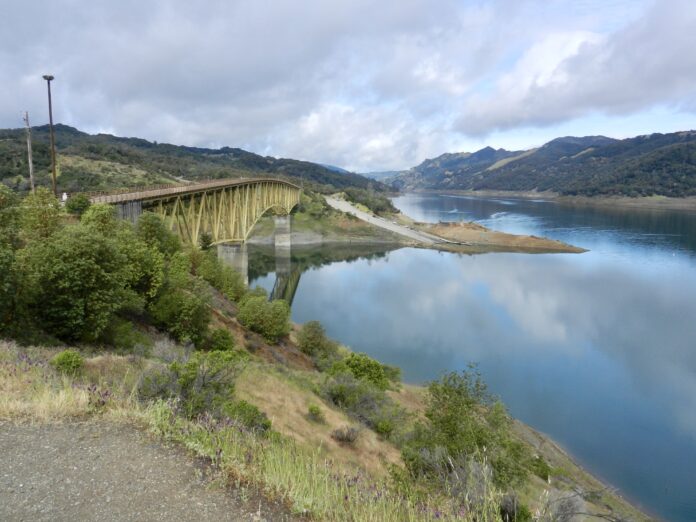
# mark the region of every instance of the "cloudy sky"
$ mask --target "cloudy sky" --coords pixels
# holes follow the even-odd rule
[[[361,171],[403,169],[445,152],[470,151],[489,145],[516,150],[536,146],[557,136],[599,134],[619,137],[696,128],[696,0],[212,0],[206,1],[80,0],[0,0],[0,127],[21,127],[21,112],[29,109],[33,124],[47,122],[44,73],[54,73],[54,120],[91,132],[105,132],[185,145],[241,147],[258,153],[311,160]]]

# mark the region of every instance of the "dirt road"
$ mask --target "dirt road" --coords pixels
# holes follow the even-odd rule
[[[330,206],[343,212],[351,214],[362,220],[400,235],[415,241],[429,245],[433,245],[439,243],[447,243],[447,241],[431,234],[424,233],[370,214],[360,210],[347,201],[341,200],[327,196],[325,199]]]
[[[283,506],[271,503],[253,492],[242,488],[231,490],[212,483],[209,467],[197,462],[180,448],[165,446],[133,427],[97,421],[90,422],[37,425],[0,424],[0,521],[76,521],[80,520],[119,521],[237,521],[292,520]]]

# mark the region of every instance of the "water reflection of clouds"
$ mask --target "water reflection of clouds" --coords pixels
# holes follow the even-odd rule
[[[663,276],[658,281],[633,272],[621,271],[617,266],[578,262],[578,257],[510,255],[458,256],[409,249],[391,253],[389,261],[330,265],[303,278],[298,298],[303,320],[319,318],[329,325],[332,334],[391,362],[404,365],[406,373],[420,380],[435,377],[442,371],[469,361],[511,360],[522,356],[539,361],[551,355],[569,360],[590,357],[592,351],[605,353],[627,371],[633,386],[644,394],[656,394],[691,431],[696,432],[696,355],[692,345],[696,335],[696,278]],[[319,291],[320,286],[333,288],[331,292]]]

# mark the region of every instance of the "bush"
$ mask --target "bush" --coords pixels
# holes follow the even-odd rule
[[[84,359],[77,351],[68,349],[56,354],[51,360],[51,365],[59,372],[69,375],[75,375],[80,372],[84,365]]]
[[[91,203],[89,197],[85,194],[76,194],[68,199],[65,206],[66,211],[74,215],[79,217],[90,207]]]
[[[324,329],[320,322],[316,321],[310,321],[305,323],[298,334],[298,344],[301,351],[310,356],[321,356],[336,350],[336,344],[327,337]]]
[[[467,464],[472,456],[480,455],[485,449],[488,460],[493,469],[493,478],[496,485],[505,488],[520,482],[526,477],[529,457],[525,446],[512,435],[509,417],[501,403],[492,401],[479,374],[473,368],[460,374],[450,372],[428,386],[427,407],[425,413],[426,423],[418,423],[408,442],[402,449],[403,459],[412,475],[433,478],[442,478],[442,470],[451,468],[451,461]]]
[[[265,432],[271,429],[271,423],[266,414],[258,409],[255,405],[251,404],[243,400],[233,402],[228,402],[222,409],[223,415],[238,421],[248,428],[260,432]]]
[[[397,426],[403,426],[407,417],[405,411],[386,395],[384,391],[378,388],[368,381],[358,379],[351,373],[339,373],[332,377],[328,377],[322,386],[320,393],[329,401],[342,409],[352,417],[368,427],[387,437],[393,436]]]
[[[199,246],[201,250],[206,251],[210,249],[213,243],[213,238],[211,234],[207,232],[202,232],[199,237]]]
[[[209,297],[200,285],[196,284],[195,280],[189,281],[189,288],[175,286],[181,281],[174,281],[170,280],[150,307],[150,311],[156,324],[167,329],[177,340],[184,342],[190,341],[197,345],[203,342],[211,316],[209,306]]]
[[[168,365],[158,365],[147,369],[142,373],[137,386],[138,397],[142,400],[168,399],[177,396],[179,388],[176,377]]]
[[[552,473],[552,469],[551,467],[542,456],[538,455],[531,459],[530,464],[530,469],[536,476],[540,477],[543,481],[548,481]]]
[[[336,429],[331,432],[331,437],[335,440],[341,444],[346,445],[354,445],[358,438],[360,432],[358,428],[351,426],[344,426]]]
[[[352,353],[347,357],[333,366],[330,372],[334,374],[347,370],[356,378],[370,382],[380,390],[386,390],[389,386],[389,382],[387,378],[382,364],[363,353]]]
[[[161,252],[165,257],[169,257],[181,249],[179,238],[165,226],[163,218],[158,215],[151,212],[144,212],[138,219],[136,227],[136,233],[139,238],[150,246],[155,248]]]
[[[325,423],[325,418],[323,413],[320,407],[316,405],[312,404],[313,405],[309,405],[307,417],[310,421],[322,424]]]
[[[270,342],[276,342],[282,337],[288,334],[290,330],[290,307],[285,301],[281,300],[267,301],[265,297],[260,296],[256,297],[245,297],[240,304],[238,319],[243,325],[260,334]]]
[[[193,417],[206,411],[214,415],[219,415],[224,406],[232,399],[236,379],[242,369],[243,357],[240,353],[232,352],[212,351],[214,352],[196,352],[186,363],[174,362],[168,367],[175,382],[176,395],[180,397],[182,410],[188,417]]]
[[[243,297],[246,291],[246,286],[241,275],[229,266],[221,262],[217,257],[215,251],[206,251],[191,250],[189,254],[191,261],[192,269],[192,273],[200,277],[223,294],[230,300],[237,302]]]
[[[63,340],[70,341],[80,340],[93,341],[98,337],[113,318],[113,314],[129,301],[129,285],[131,281],[132,269],[116,241],[82,225],[77,225],[64,228],[42,241],[33,242],[20,252],[18,263],[23,274],[21,294],[26,311],[35,324],[40,324],[50,333]]]
[[[218,328],[213,330],[209,337],[206,344],[206,348],[211,351],[229,351],[234,349],[235,343],[233,335],[225,328]]]
[[[24,240],[28,242],[38,240],[46,239],[59,230],[60,226],[61,205],[58,200],[51,191],[42,187],[38,187],[34,193],[28,195],[23,201],[20,210],[21,235]]]

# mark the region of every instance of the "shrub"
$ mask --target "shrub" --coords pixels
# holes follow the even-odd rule
[[[337,363],[331,368],[331,373],[335,374],[347,370],[356,378],[370,382],[380,390],[386,390],[389,386],[389,382],[387,378],[382,364],[363,353],[351,353],[348,357]]]
[[[234,402],[230,402],[224,405],[222,412],[225,416],[238,421],[248,428],[260,432],[265,432],[271,429],[271,422],[265,413],[260,411],[258,407],[243,400]]]
[[[298,335],[298,343],[300,350],[306,354],[311,356],[318,360],[324,359],[332,355],[337,351],[337,344],[327,337],[324,329],[320,322],[316,321],[309,321],[303,325]]]
[[[229,266],[221,262],[217,257],[214,251],[203,252],[199,251],[190,251],[190,255],[192,263],[192,272],[200,277],[231,300],[237,302],[243,297],[246,291],[246,286],[240,274]]]
[[[201,250],[206,251],[211,248],[213,242],[213,238],[211,234],[207,232],[202,232],[199,237],[199,246]]]
[[[329,401],[345,411],[351,416],[368,427],[387,437],[393,436],[397,426],[403,426],[407,417],[405,411],[400,407],[381,390],[368,381],[358,379],[351,373],[340,373],[326,379],[322,386],[320,393]]]
[[[89,207],[84,213],[81,218],[81,223],[86,226],[92,228],[109,237],[116,232],[118,225],[115,207],[107,204],[96,204]]]
[[[551,467],[542,456],[538,455],[531,459],[530,464],[530,470],[544,481],[548,481],[551,475],[552,471]]]
[[[354,445],[358,438],[360,432],[358,428],[353,426],[345,426],[336,429],[331,432],[331,437],[335,440],[341,444],[346,445]]]
[[[171,364],[169,368],[176,383],[176,394],[181,398],[181,406],[186,416],[193,417],[206,411],[214,415],[219,414],[221,409],[232,399],[235,381],[242,369],[243,356],[237,352],[232,352],[212,351],[214,352],[197,352],[185,363],[175,362]]]
[[[177,340],[185,342],[190,341],[197,345],[203,341],[211,315],[209,307],[209,297],[200,286],[191,281],[188,289],[176,285],[179,281],[170,281],[162,290],[150,307],[150,311],[156,324],[167,329]]]
[[[79,217],[90,207],[91,203],[89,197],[85,194],[76,194],[68,199],[65,206],[66,211],[74,215]]]
[[[417,424],[408,442],[402,449],[402,456],[410,472],[415,476],[437,478],[442,475],[441,470],[451,468],[450,461],[467,463],[470,457],[481,454],[485,449],[488,460],[494,471],[493,478],[497,486],[506,487],[521,482],[527,474],[528,458],[525,446],[512,435],[509,417],[501,403],[493,403],[479,374],[472,368],[461,373],[449,373],[428,386],[427,406],[425,412],[426,422]]]
[[[80,372],[84,365],[84,359],[77,351],[69,349],[56,354],[51,360],[51,365],[59,372],[69,375],[75,375]]]
[[[267,301],[265,297],[260,296],[256,297],[245,297],[242,301],[240,305],[238,316],[239,321],[245,326],[258,333],[271,342],[276,342],[282,337],[288,334],[290,330],[290,307],[285,301],[281,300]]]
[[[20,252],[18,262],[23,274],[21,295],[28,314],[36,324],[40,324],[50,333],[65,341],[84,340],[93,341],[99,336],[112,319],[115,312],[121,308],[128,299],[132,270],[128,265],[128,258],[121,251],[116,241],[82,225],[77,225],[61,229],[42,241],[34,241]]]
[[[313,404],[308,406],[308,413],[307,415],[308,419],[314,422],[322,424],[325,423],[325,418],[323,413],[320,407]]]
[[[213,351],[229,351],[234,349],[235,343],[233,335],[225,328],[218,328],[212,331],[206,344],[206,349]]]
[[[150,246],[155,248],[168,258],[179,250],[181,246],[178,237],[166,227],[162,218],[158,215],[151,212],[143,212],[139,218],[136,227],[136,233],[139,238]]]
[[[20,210],[21,236],[26,241],[30,241],[46,239],[60,229],[60,222],[61,206],[58,200],[51,191],[42,187],[38,187],[34,193],[28,195],[23,201]]]
[[[166,399],[176,397],[179,389],[176,376],[169,366],[163,365],[158,365],[147,369],[142,373],[137,386],[138,397],[142,400]]]

